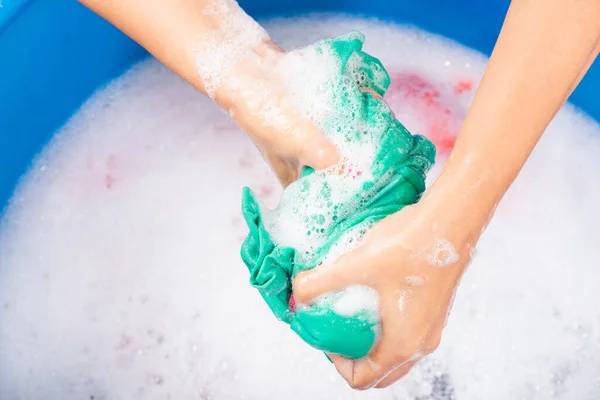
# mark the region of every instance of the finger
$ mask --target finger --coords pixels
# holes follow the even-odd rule
[[[350,379],[346,379],[349,385],[354,388],[363,390],[368,389],[374,386],[384,379],[393,368],[389,364],[388,357],[381,352],[385,351],[389,355],[394,354],[392,349],[385,345],[380,343],[368,356],[354,363],[352,373]]]
[[[278,179],[283,188],[285,188],[294,181],[298,179],[299,174],[296,168],[284,160],[276,156],[270,154],[266,154],[265,158],[271,167]]]
[[[310,133],[302,145],[302,150],[299,159],[302,168],[308,166],[316,170],[330,167],[338,163],[340,159],[340,156],[335,146],[320,132],[314,132]]]
[[[339,355],[332,354],[328,354],[334,365],[339,374],[347,381],[351,381],[352,379],[354,365],[354,361]]]
[[[389,348],[385,350],[387,354],[383,356],[374,352],[373,354],[354,363],[352,373],[351,380],[347,380],[351,387],[362,390],[374,387],[385,387],[399,379],[403,376],[407,374],[414,365],[422,357],[421,353],[416,353],[409,357],[401,357],[405,360],[394,367],[389,367],[389,355],[393,354],[394,349]]]
[[[353,255],[359,250],[355,250],[342,256],[330,264],[326,264],[315,268],[311,270],[299,273],[293,280],[293,294],[296,301],[300,303],[309,304],[314,298],[326,293],[343,289],[349,286],[363,283],[363,274],[356,273],[361,266],[358,261],[363,257],[357,257]]]
[[[404,364],[398,367],[375,386],[377,388],[385,388],[391,385],[409,373],[412,368],[426,355],[434,351],[439,345],[441,337],[441,331],[443,328],[443,318],[438,318],[437,322],[432,326],[430,333],[423,343],[424,347],[422,351],[418,351]]]
[[[281,150],[289,157],[298,160],[299,166],[302,169],[307,166],[316,169],[323,169],[334,165],[339,161],[340,157],[335,146],[332,144],[314,122],[301,118],[294,120],[294,125],[287,140],[282,140],[280,135],[274,135],[276,143],[272,144],[280,146],[287,143],[285,150]]]
[[[419,362],[420,358],[419,360],[415,360],[408,362],[394,370],[389,374],[374,387],[376,388],[385,388],[393,384],[410,372],[414,365]]]
[[[333,362],[339,374],[348,382],[352,385],[354,379],[355,361],[346,358],[338,355],[329,354],[329,356]],[[383,388],[390,385],[408,373],[411,369],[419,360],[415,360],[406,363],[391,371],[382,375],[382,380],[374,387],[379,388]],[[377,370],[378,366],[371,361],[371,368]],[[357,389],[361,389],[360,387],[356,387]]]
[[[372,94],[370,95],[374,98],[380,99],[383,99],[381,95],[380,95],[372,89],[367,87],[361,87],[359,88],[362,92]]]
[[[356,362],[354,366],[352,380],[349,384],[353,387],[363,389],[375,386],[387,377],[393,371],[415,360],[420,357],[421,339],[415,336],[412,327],[401,316],[399,308],[399,298],[394,296],[387,296],[382,298],[381,315],[382,319],[381,328],[381,338],[367,357]]]
[[[377,93],[373,90],[369,88],[362,87],[359,89],[363,92],[370,93],[373,98],[380,99],[387,105],[394,118],[396,117],[395,113],[383,98],[382,96]]]

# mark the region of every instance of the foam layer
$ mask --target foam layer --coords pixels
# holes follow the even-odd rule
[[[308,347],[284,325],[275,320],[256,292],[247,285],[247,275],[237,253],[246,232],[238,211],[241,186],[249,183],[273,208],[281,189],[254,147],[219,110],[154,61],[147,61],[100,93],[58,134],[21,184],[3,221],[0,236],[0,399],[271,399],[275,398],[380,399],[597,399],[600,395],[598,368],[600,333],[596,244],[600,225],[600,192],[594,172],[600,168],[600,127],[570,106],[563,107],[499,209],[478,248],[479,252],[462,283],[439,350],[421,362],[405,380],[389,389],[364,393],[350,391],[321,353]],[[486,61],[478,54],[421,31],[365,22],[320,17],[309,20],[274,22],[267,25],[274,39],[287,48],[356,29],[367,35],[365,50],[381,59],[393,77],[387,100],[407,129],[430,136],[436,144],[452,143],[455,123],[462,118]]]
[[[213,0],[205,6],[203,13],[207,15],[213,15],[219,18],[221,24],[214,29],[205,32],[198,42],[198,48],[194,49],[197,54],[197,68],[208,96],[214,98],[217,90],[221,88],[226,82],[230,81],[237,65],[245,59],[252,56],[252,49],[267,40],[268,36],[264,29],[243,11],[235,0]]]

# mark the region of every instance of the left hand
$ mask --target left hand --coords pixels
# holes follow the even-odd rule
[[[215,99],[223,109],[227,110],[232,117],[256,144],[284,187],[297,180],[302,170],[307,166],[317,169],[323,169],[336,164],[340,159],[335,147],[312,121],[300,115],[299,110],[294,109],[292,99],[293,95],[285,83],[290,77],[284,75],[289,72],[276,67],[286,53],[273,43],[267,41],[251,51],[246,58],[239,62],[231,79],[218,90]]]

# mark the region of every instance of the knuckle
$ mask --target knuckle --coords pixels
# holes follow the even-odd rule
[[[301,302],[304,302],[310,299],[310,293],[309,284],[305,283],[303,280],[296,278],[293,283],[293,294],[295,299]]]
[[[425,350],[426,350],[428,354],[434,352],[439,346],[441,342],[441,335],[439,334],[435,334],[429,341]]]

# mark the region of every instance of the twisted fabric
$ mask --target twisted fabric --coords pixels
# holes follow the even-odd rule
[[[311,269],[321,264],[336,245],[347,239],[349,231],[355,237],[363,235],[374,223],[418,201],[425,188],[425,176],[435,160],[435,146],[422,136],[413,135],[397,120],[384,102],[361,89],[368,89],[383,97],[390,83],[389,77],[380,61],[361,51],[364,40],[362,34],[355,32],[314,44],[318,51],[335,55],[339,60],[339,75],[332,82],[337,112],[321,126],[327,136],[343,133],[345,140],[359,142],[368,140],[377,146],[369,177],[348,197],[349,201],[334,204],[330,201],[336,188],[329,184],[325,172],[305,169],[300,178],[284,191],[282,202],[286,201],[286,194],[293,193],[298,208],[310,204],[313,211],[316,197],[324,200],[322,208],[307,217],[307,222],[317,227],[306,234],[317,235],[322,245],[309,255],[299,253],[298,249],[277,243],[269,231],[265,216],[276,211],[264,209],[250,188],[244,188],[241,208],[250,231],[241,248],[241,256],[250,273],[250,282],[260,293],[277,318],[287,323],[306,342],[317,349],[355,359],[366,356],[375,342],[380,328],[379,312],[375,309],[357,309],[352,314],[336,312],[336,303],[342,299],[346,292],[336,292],[318,299],[310,305],[290,305],[293,277],[301,271]],[[354,179],[346,176],[340,179]]]

